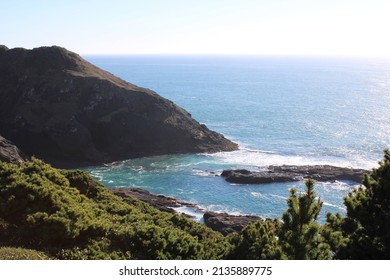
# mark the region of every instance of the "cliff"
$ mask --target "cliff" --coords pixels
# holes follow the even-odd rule
[[[129,83],[89,63],[76,54],[60,47],[43,47],[30,50],[20,48],[10,49],[1,45],[0,53],[0,134],[13,142],[27,154],[34,155],[56,164],[71,163],[84,164],[107,162],[138,157],[168,154],[228,151],[237,149],[237,145],[220,134],[210,130],[193,119],[188,112],[152,91]]]
[[[13,163],[17,163],[25,160],[25,156],[22,151],[20,151],[18,147],[17,147],[10,141],[6,139],[0,135],[0,161],[8,162]]]

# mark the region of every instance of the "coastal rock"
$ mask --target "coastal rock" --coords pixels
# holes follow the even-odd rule
[[[157,209],[161,211],[172,213],[178,213],[173,209],[175,208],[184,206],[192,208],[198,210],[197,206],[193,204],[187,203],[168,196],[160,195],[153,194],[145,190],[138,188],[114,188],[109,190],[114,194],[121,197],[128,197],[135,198],[147,203]]]
[[[280,166],[270,166],[269,168],[272,172],[279,173],[292,173],[299,177],[306,179],[313,179],[317,181],[327,181],[346,180],[361,183],[364,177],[364,174],[371,172],[368,170],[360,169],[345,167],[340,167],[328,165],[309,165],[301,166],[285,165]]]
[[[18,163],[23,161],[27,158],[26,157],[23,152],[10,141],[6,139],[0,135],[0,161],[8,162],[13,163]]]
[[[240,184],[258,184],[278,182],[289,182],[298,181],[306,179],[312,179],[318,181],[324,181],[347,180],[361,183],[364,177],[364,174],[369,172],[368,170],[343,167],[339,167],[327,165],[312,165],[314,166],[307,165],[303,166],[285,165],[280,166],[269,166],[267,171],[249,171],[244,169],[232,170],[224,170],[221,175],[228,182]]]
[[[220,232],[224,235],[234,232],[239,232],[250,223],[258,221],[264,221],[261,217],[249,215],[231,215],[226,213],[206,212],[203,217],[205,225],[216,231]]]
[[[277,182],[286,182],[297,181],[300,179],[294,173],[286,172],[254,172],[243,169],[237,170],[224,170],[221,175],[227,181],[232,183],[243,184],[261,184]]]
[[[59,167],[72,163],[77,165],[108,162],[132,158],[168,154],[229,151],[237,149],[237,145],[219,134],[210,130],[193,119],[188,112],[152,91],[129,83],[89,63],[76,54],[60,47],[44,47],[28,50],[20,48],[9,49],[2,45],[0,52],[0,133],[27,153],[39,157]]]

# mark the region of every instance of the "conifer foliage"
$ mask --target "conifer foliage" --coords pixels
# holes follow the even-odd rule
[[[224,257],[230,247],[226,238],[201,224],[192,221],[185,217],[162,212],[136,199],[117,197],[83,171],[70,171],[56,169],[38,159],[33,159],[29,162],[25,162],[19,165],[0,162],[0,258],[7,258],[12,254],[25,258],[37,258],[42,252],[49,257],[61,259],[219,259]],[[18,250],[19,247],[23,249],[34,249],[32,253]]]
[[[287,259],[279,243],[277,235],[282,222],[275,220],[258,221],[250,224],[242,230],[241,234],[231,234],[229,237],[232,244],[232,250],[228,256],[229,259],[239,259],[262,260],[267,260],[274,259],[272,260]]]
[[[245,259],[330,259],[330,246],[326,243],[321,235],[321,227],[317,221],[323,202],[317,198],[314,189],[314,181],[310,180],[305,182],[306,190],[302,195],[298,195],[296,189],[291,189],[290,196],[287,201],[288,208],[282,217],[282,221],[275,220],[271,221],[269,220],[248,225],[239,235],[230,236],[233,249],[228,258]]]
[[[389,150],[385,150],[384,155],[384,160],[379,163],[379,167],[372,170],[371,174],[365,176],[363,186],[353,191],[343,200],[347,210],[347,214],[345,218],[339,215],[332,215],[328,214],[327,225],[328,241],[332,246],[335,253],[335,257],[341,259],[390,259],[390,154]]]
[[[296,189],[291,189],[290,196],[287,201],[288,208],[282,217],[283,225],[280,232],[280,241],[283,249],[289,259],[298,259],[302,260],[313,259],[325,259],[329,258],[329,252],[327,244],[321,244],[322,242],[320,234],[320,226],[317,222],[318,217],[322,207],[323,202],[319,199],[316,198],[316,194],[314,190],[314,181],[310,180],[306,180],[306,192],[302,195],[298,195]]]

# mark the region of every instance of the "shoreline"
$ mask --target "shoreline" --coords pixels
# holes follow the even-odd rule
[[[255,215],[240,215],[221,212],[209,211],[193,203],[183,201],[174,197],[153,193],[141,188],[133,187],[120,187],[116,188],[107,188],[110,192],[118,196],[138,199],[161,211],[167,212],[173,214],[183,215],[197,222],[204,224],[210,228],[225,235],[234,232],[239,232],[251,222],[267,220],[267,218]],[[224,170],[222,173],[214,172],[216,177],[220,177],[224,179],[229,183],[247,185],[249,184],[263,186],[269,183],[282,182],[291,182],[302,181],[306,179],[313,179],[317,181],[324,181],[347,180],[357,183],[361,182],[364,174],[370,171],[363,169],[348,168],[326,165],[299,166],[287,165],[280,166],[268,166],[266,171],[249,171],[244,169],[230,170]]]
[[[161,211],[176,214],[183,215],[197,222],[199,222],[214,230],[226,235],[235,232],[239,232],[251,222],[260,221],[264,221],[265,219],[261,217],[253,215],[234,215],[223,212],[218,212],[208,211],[199,207],[198,205],[182,201],[175,198],[159,194],[154,194],[146,190],[139,188],[109,188],[108,190],[112,193],[123,198],[135,198],[144,202]],[[196,220],[200,215],[201,214],[202,218]],[[186,212],[182,210],[186,208]]]

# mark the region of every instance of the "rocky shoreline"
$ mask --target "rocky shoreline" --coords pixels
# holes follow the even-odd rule
[[[311,166],[307,165],[303,166],[289,165],[284,165],[280,166],[269,166],[267,170],[263,171],[251,171],[244,169],[228,170],[224,170],[221,175],[227,181],[231,183],[244,184],[261,184],[272,183],[289,182],[300,181],[306,179],[311,179],[322,182],[327,181],[345,180],[360,183],[362,182],[365,173],[369,173],[368,170],[326,165],[313,165]]]
[[[181,213],[178,209],[185,207],[203,215],[203,223],[210,228],[223,234],[224,235],[234,232],[239,232],[250,223],[252,222],[264,220],[263,218],[257,216],[247,215],[234,215],[209,211],[200,208],[195,204],[184,202],[174,198],[162,195],[154,194],[139,188],[114,188],[109,190],[114,194],[126,198],[136,198],[156,208],[156,209],[174,214],[182,214],[190,218],[194,218],[195,217],[185,213]]]
[[[142,189],[138,188],[112,188],[114,189],[109,189],[112,193],[118,196],[126,198],[135,198],[147,203],[153,207],[161,211],[172,213],[172,214],[177,213],[176,209],[180,207],[186,207],[194,209],[196,211],[202,211],[197,205],[181,201],[175,198],[162,195],[158,195]]]
[[[369,172],[368,170],[326,165],[300,166],[286,165],[280,166],[269,166],[267,170],[263,171],[250,171],[245,169],[229,170],[224,170],[221,175],[227,181],[231,183],[244,184],[264,184],[278,182],[289,182],[300,181],[306,179],[312,179],[318,181],[328,181],[345,180],[359,183],[364,179],[364,174]],[[118,188],[109,190],[117,196],[136,198],[162,211],[186,215],[188,217],[194,219],[195,217],[188,213],[182,211],[183,208],[188,209],[202,216],[201,221],[208,227],[225,235],[234,232],[239,232],[251,222],[262,221],[265,219],[258,216],[248,215],[233,215],[226,213],[207,211],[199,207],[195,204],[181,201],[175,198],[162,195],[157,195],[142,189],[136,188]]]

